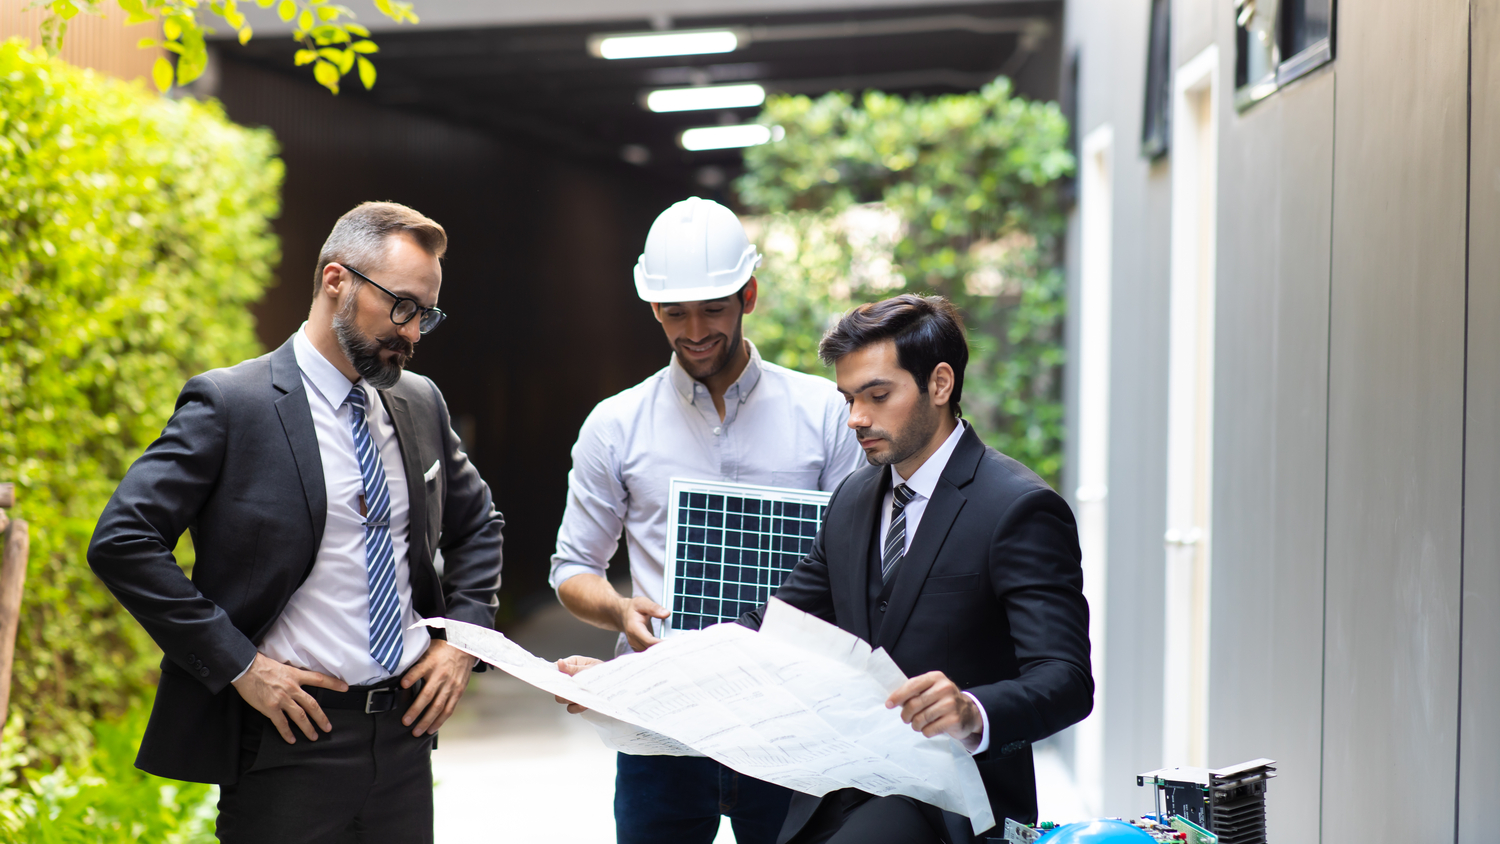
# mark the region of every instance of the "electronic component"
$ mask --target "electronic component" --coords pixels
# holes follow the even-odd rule
[[[1268,781],[1275,776],[1275,760],[1258,759],[1224,768],[1212,769],[1184,767],[1158,770],[1137,775],[1137,785],[1152,785],[1157,801],[1157,818],[1163,817],[1162,803],[1165,799],[1165,814],[1177,816],[1217,838],[1219,844],[1266,844],[1265,794]]]
[[[1046,822],[1045,827],[1040,826],[1034,827],[1023,824],[1008,818],[1004,822],[1004,835],[1003,840],[1009,844],[1033,844],[1047,831],[1051,828],[1052,824]]]

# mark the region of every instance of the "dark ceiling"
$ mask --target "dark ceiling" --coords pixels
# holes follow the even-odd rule
[[[1009,2],[672,20],[672,29],[736,27],[750,34],[750,43],[729,54],[608,61],[590,55],[586,45],[590,34],[651,30],[649,20],[617,20],[568,25],[436,30],[419,27],[378,33],[377,85],[367,92],[349,75],[341,96],[437,117],[512,138],[518,136],[584,157],[630,158],[668,178],[690,178],[713,188],[739,171],[739,151],[686,152],[677,147],[677,134],[689,127],[751,121],[757,111],[652,113],[641,106],[642,93],[656,87],[754,81],[775,92],[817,95],[833,90],[934,94],[973,90],[1001,73],[1013,77],[1022,95],[1048,100],[1057,97],[1061,0],[1022,0]],[[248,62],[311,81],[309,68],[293,68],[291,40],[262,36],[246,46],[220,41],[223,59]]]

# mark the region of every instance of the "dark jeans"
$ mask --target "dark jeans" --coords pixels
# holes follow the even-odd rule
[[[218,840],[231,844],[375,844],[431,844],[433,838],[431,750],[435,736],[415,737],[401,722],[405,707],[378,714],[324,708],[333,728],[313,742],[294,727],[297,743],[288,745],[266,717],[247,707],[241,743],[241,776],[236,784],[222,786],[217,827]]]
[[[730,817],[737,844],[774,844],[785,817],[791,794],[789,790],[740,774],[706,757],[638,756],[618,754],[615,811],[618,844],[710,844],[716,836],[722,814]]]

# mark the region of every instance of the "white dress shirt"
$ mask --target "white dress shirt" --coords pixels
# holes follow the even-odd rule
[[[904,507],[906,516],[903,555],[909,551],[913,539],[919,528],[925,509],[933,494],[937,484],[958,443],[968,428],[968,423],[961,419],[956,427],[933,454],[909,478],[903,478],[893,464],[890,468],[891,488],[884,496],[880,529],[882,540],[887,535],[893,517],[894,487],[904,482],[913,495]],[[989,747],[989,729],[987,713],[976,697],[964,691],[981,713],[982,727],[979,743],[968,750],[973,754],[983,753]]]
[[[578,573],[604,575],[624,533],[628,549],[634,594],[664,604],[664,562],[670,481],[673,477],[830,491],[865,459],[847,423],[846,403],[831,381],[765,362],[750,343],[750,359],[743,373],[724,395],[725,415],[721,422],[707,388],[688,374],[674,356],[668,366],[637,385],[601,402],[584,422],[572,455],[568,497],[549,578],[554,589]],[[616,653],[629,649],[622,634]]]
[[[343,403],[354,385],[314,347],[305,334],[306,323],[292,339],[317,437],[327,501],[326,525],[312,570],[258,646],[259,652],[271,659],[338,678],[352,685],[367,685],[393,676],[371,656],[369,641],[369,589],[361,499],[364,492],[363,477],[355,449],[348,406]],[[431,642],[427,627],[411,627],[422,619],[413,608],[408,560],[409,500],[403,459],[393,423],[377,391],[362,379],[357,384],[366,393],[367,423],[384,467],[390,499],[390,535],[403,634],[403,654],[396,674],[403,672],[421,657]]]

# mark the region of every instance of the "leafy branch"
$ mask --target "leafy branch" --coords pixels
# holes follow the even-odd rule
[[[1019,460],[1056,485],[1062,466],[1063,421],[1062,384],[1065,275],[1061,272],[1060,244],[1067,223],[1057,191],[1075,166],[1068,145],[1068,124],[1056,106],[1017,98],[1003,77],[973,93],[926,98],[869,92],[858,98],[837,91],[818,98],[779,96],[768,99],[758,122],[784,127],[783,140],[745,150],[746,173],[735,184],[743,208],[757,215],[767,260],[759,274],[767,292],[752,334],[766,359],[809,372],[825,372],[815,355],[818,338],[840,311],[901,292],[941,293],[963,311],[972,348],[961,405],[985,442]]]
[[[54,54],[60,46],[69,21],[81,13],[103,16],[105,3],[113,2],[127,14],[126,24],[159,23],[161,38],[142,37],[137,46],[143,49],[159,48],[177,56],[175,64],[163,55],[153,65],[152,80],[163,93],[175,85],[187,85],[201,76],[207,67],[205,36],[217,31],[203,21],[212,15],[232,28],[242,46],[254,36],[236,0],[38,0],[38,5],[47,10],[42,29],[44,47]],[[368,29],[354,20],[356,14],[348,7],[326,0],[254,0],[262,9],[274,6],[279,19],[293,24],[292,38],[301,45],[293,57],[297,66],[311,65],[315,80],[336,95],[343,77],[358,69],[358,78],[367,90],[375,85],[376,69],[370,56],[379,50]],[[399,0],[373,0],[377,11],[396,23],[419,23],[412,3]]]

